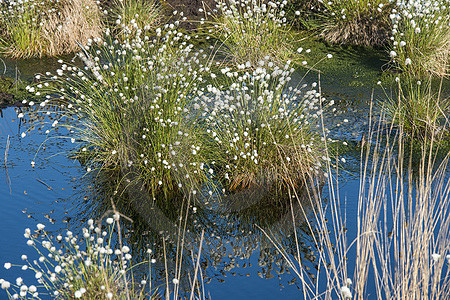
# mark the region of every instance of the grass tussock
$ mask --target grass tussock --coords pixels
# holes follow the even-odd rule
[[[276,3],[271,1],[251,0],[226,1],[216,0],[217,14],[209,24],[211,25],[209,32],[213,39],[218,41],[219,51],[229,60],[236,65],[248,62],[250,62],[255,69],[259,61],[271,61],[281,67],[289,60],[294,60],[298,59],[297,54],[292,46],[291,41],[295,39],[286,20],[284,8],[286,3]]]
[[[96,1],[92,0],[64,0],[59,3],[58,8],[59,13],[49,15],[48,19],[44,24],[42,29],[43,33],[43,37],[46,42],[46,50],[45,55],[52,56],[75,52],[80,50],[80,45],[86,45],[90,39],[101,37],[103,28],[101,20],[101,13]]]
[[[448,117],[450,114],[450,98],[446,97],[442,94],[442,82],[437,86],[431,77],[422,82],[414,79],[406,77],[398,81],[398,97],[385,102],[385,108],[390,119],[396,125],[402,127],[403,132],[413,139],[418,139],[423,142],[429,139],[434,136],[435,142],[445,140],[449,137],[450,121]]]
[[[385,0],[368,1],[366,0],[347,0],[343,1],[315,1],[314,5],[309,4],[307,10],[303,9],[296,14],[303,20],[302,23],[308,28],[317,31],[326,40],[332,43],[341,44],[350,44],[366,46],[381,46],[386,45],[390,26],[389,19],[390,7],[392,6],[389,1]]]
[[[199,262],[193,261],[196,266],[195,271],[189,283],[180,277],[181,272],[176,269],[174,278],[169,278],[169,271],[165,271],[165,284],[156,283],[156,273],[154,267],[157,262],[151,249],[147,249],[145,255],[148,259],[137,263],[133,263],[132,249],[123,240],[126,230],[122,227],[125,219],[128,223],[133,221],[117,212],[110,212],[102,217],[99,221],[89,220],[79,236],[68,230],[64,235],[60,234],[53,236],[48,233],[43,224],[37,224],[37,229],[33,230],[29,228],[25,229],[24,236],[27,240],[26,244],[35,249],[38,259],[25,255],[21,255],[22,263],[16,264],[4,263],[5,269],[16,268],[21,268],[23,272],[32,272],[38,284],[27,285],[22,278],[18,276],[13,283],[0,278],[1,287],[5,290],[9,299],[40,299],[44,296],[59,299],[111,299],[124,300],[137,299],[141,300],[170,298],[179,299],[182,294],[190,291],[191,295],[202,297],[204,291],[199,288],[201,278],[199,268]],[[200,242],[200,249],[197,257],[199,261],[203,239]]]
[[[320,155],[323,144],[317,131],[317,127],[321,115],[332,103],[322,106],[322,98],[315,83],[309,89],[306,85],[299,87],[292,87],[291,76],[294,70],[289,62],[283,68],[275,67],[272,61],[261,61],[256,70],[246,69],[245,64],[239,65],[237,71],[227,67],[220,71],[225,78],[207,86],[193,105],[198,109],[206,129],[206,141],[214,151],[209,154],[216,169],[215,178],[223,184],[228,191],[238,191],[249,188],[261,187],[265,189],[284,190],[292,186],[298,188],[307,174],[320,174],[322,156]]]
[[[101,12],[96,2],[92,0],[69,0],[55,1],[51,0],[39,1],[14,2],[10,1],[4,2],[0,5],[0,24],[2,29],[0,32],[1,49],[3,53],[14,58],[28,58],[34,56],[52,56],[70,53],[80,49],[79,44],[86,44],[88,40],[101,36],[101,32],[103,28],[101,20]]]
[[[84,61],[85,68],[62,63],[61,68],[54,74],[47,76],[38,76],[40,82],[28,90],[33,94],[46,95],[46,100],[40,103],[39,110],[43,113],[51,113],[55,120],[52,124],[52,129],[62,126],[68,128],[73,134],[69,139],[81,146],[75,155],[87,166],[88,172],[96,168],[120,171],[124,176],[131,172],[145,183],[147,189],[153,195],[162,193],[168,197],[174,193],[182,192],[187,193],[194,192],[205,179],[206,171],[202,158],[203,146],[199,138],[199,128],[189,114],[189,99],[202,81],[202,70],[206,69],[201,52],[192,52],[193,45],[187,43],[190,37],[177,31],[173,24],[165,29],[156,29],[156,37],[152,31],[140,30],[136,32],[130,29],[128,38],[120,41],[109,36],[102,42],[98,40],[78,56]]]
[[[398,1],[396,9],[393,10],[391,15],[392,29],[392,43],[390,55],[393,61],[401,70],[406,72],[415,76],[426,74],[442,77],[449,76],[450,56],[450,12],[449,1],[442,0],[425,3],[418,1]]]
[[[130,34],[124,32],[135,31],[139,29],[155,29],[162,24],[162,8],[155,0],[113,0],[111,6],[111,12],[109,17],[114,24],[113,25],[117,31],[116,36],[124,38]]]

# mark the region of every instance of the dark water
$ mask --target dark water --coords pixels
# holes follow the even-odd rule
[[[58,58],[50,58],[46,57],[40,58],[32,58],[25,60],[16,60],[1,56],[0,57],[0,75],[5,75],[9,77],[14,78],[25,81],[31,81],[34,77],[35,74],[40,73],[50,72],[54,73],[60,66],[57,60],[61,59],[67,62],[75,60],[75,55],[65,55]]]
[[[145,200],[146,195],[132,190],[125,199],[110,194],[115,181],[103,174],[86,174],[85,168],[77,161],[67,158],[66,152],[77,147],[67,139],[46,139],[45,133],[35,130],[23,138],[19,137],[24,128],[17,119],[15,109],[7,108],[0,119],[0,204],[0,262],[20,263],[20,255],[25,254],[32,258],[38,257],[35,251],[27,245],[23,233],[26,227],[35,228],[36,223],[43,223],[51,233],[61,233],[68,228],[77,233],[89,218],[100,217],[109,207],[112,198],[120,210],[134,220],[134,224],[125,224],[127,243],[131,246],[135,260],[139,261],[147,248],[153,249],[157,260],[155,274],[159,281],[163,280],[162,237],[166,238],[166,243],[169,269],[173,270],[179,226],[178,218],[189,210],[183,268],[186,274],[193,271],[190,251],[197,253],[201,233],[204,229],[204,236],[201,262],[206,292],[214,299],[297,299],[302,296],[301,285],[289,268],[281,255],[261,229],[282,244],[288,253],[293,254],[296,250],[295,231],[299,237],[301,255],[305,265],[314,273],[314,250],[311,246],[311,237],[298,204],[294,204],[296,226],[293,226],[289,200],[266,201],[257,197],[242,197],[238,199],[225,199],[219,206],[213,198],[195,202],[175,202],[163,205]],[[347,60],[348,68],[339,76],[325,72],[320,76],[323,93],[329,98],[337,101],[338,115],[331,124],[326,124],[334,136],[348,142],[346,171],[340,178],[340,194],[342,205],[347,217],[348,237],[351,242],[356,235],[356,221],[359,184],[359,151],[357,146],[363,134],[368,129],[369,101],[381,99],[382,92],[376,88],[381,62],[378,56],[360,58],[353,54]],[[15,76],[15,65],[25,78],[31,78],[34,72],[55,68],[56,61],[33,60],[29,62],[6,61],[10,76]],[[25,272],[15,268],[8,270],[0,268],[0,277],[13,282],[19,275],[29,284],[35,283],[32,272]],[[311,72],[304,80],[308,82],[317,81],[317,74]],[[6,163],[3,159],[9,135],[10,143]],[[0,293],[1,300],[5,297],[5,293]],[[67,132],[59,132],[64,137]],[[350,263],[349,270],[354,269]],[[36,163],[32,168],[31,161]]]

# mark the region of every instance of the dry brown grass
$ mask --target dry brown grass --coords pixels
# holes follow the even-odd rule
[[[45,51],[45,55],[53,56],[63,54],[74,52],[79,50],[79,44],[85,45],[91,38],[101,37],[102,31],[101,13],[95,0],[64,0],[60,5],[59,14],[55,13],[49,16],[48,20],[43,27],[42,37],[46,44]]]
[[[323,38],[331,43],[342,44],[351,44],[365,46],[385,46],[389,41],[389,36],[391,29],[389,16],[391,12],[392,4],[387,0],[352,0],[330,1],[319,1],[315,0],[315,6],[316,8],[310,19],[306,18],[306,24],[310,24],[312,29],[316,29]],[[309,11],[306,15],[310,14]]]
[[[87,43],[89,39],[93,39],[102,35],[103,27],[101,19],[101,12],[95,0],[62,0],[56,4],[52,2],[44,1],[33,6],[27,2],[16,7],[16,11],[4,13],[3,18],[0,18],[0,26],[2,26],[0,33],[1,51],[6,55],[15,58],[23,58],[62,55],[80,50],[78,45]]]
[[[304,178],[313,172],[311,171],[317,162],[314,156],[305,149],[298,147],[294,147],[277,145],[274,153],[271,159],[263,159],[259,162],[260,168],[259,170],[248,171],[237,174],[232,178],[228,189],[233,192],[251,188],[261,188],[275,192],[280,191],[283,193],[290,189],[299,190],[304,184]],[[291,159],[288,164],[282,157],[290,157]],[[316,151],[320,151],[318,148]]]
[[[346,22],[325,25],[320,35],[329,42],[339,44],[350,44],[366,46],[383,46],[388,39],[388,28],[387,23],[380,20],[376,20],[365,18],[359,18]]]

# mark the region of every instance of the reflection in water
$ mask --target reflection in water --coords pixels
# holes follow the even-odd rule
[[[56,57],[49,57],[22,59],[14,59],[5,57],[0,54],[0,58],[1,62],[0,67],[1,72],[5,75],[12,78],[17,78],[23,81],[32,81],[36,73],[54,72],[56,69],[60,68],[61,64],[57,60],[71,61],[78,66],[82,66],[81,62],[77,58],[74,54],[64,55]]]
[[[288,253],[294,255],[297,251],[297,244],[293,234],[295,230],[301,239],[299,243],[302,260],[310,269],[315,266],[311,243],[311,231],[304,221],[309,209],[307,191],[302,191],[303,203],[289,197],[275,199],[260,190],[250,190],[229,196],[208,195],[195,198],[174,198],[168,201],[161,199],[153,200],[141,182],[128,175],[122,180],[115,174],[101,172],[85,178],[90,181],[90,197],[96,206],[94,210],[100,215],[110,207],[112,198],[119,211],[132,218],[134,222],[127,225],[126,239],[133,251],[135,263],[147,259],[146,250],[152,249],[157,260],[153,276],[161,283],[165,282],[164,257],[166,254],[169,278],[173,278],[181,271],[181,287],[190,292],[190,277],[194,272],[194,260],[200,244],[202,231],[204,231],[200,265],[202,269],[203,282],[208,283],[214,280],[225,283],[228,276],[254,277],[258,276],[265,279],[278,278],[281,286],[292,285],[300,289],[285,260],[273,244],[260,229],[262,229]],[[144,265],[143,273],[148,271]]]
[[[201,262],[204,282],[232,280],[231,276],[251,277],[257,274],[263,278],[279,277],[282,285],[293,284],[296,277],[290,275],[285,260],[261,231],[259,227],[280,243],[288,253],[294,253],[296,249],[296,242],[293,236],[295,229],[302,239],[299,243],[303,257],[301,261],[311,268],[315,268],[314,257],[310,245],[311,233],[306,225],[303,210],[308,210],[307,191],[303,191],[305,201],[300,203],[291,199],[273,199],[263,190],[249,190],[227,197],[212,196],[207,198],[159,200],[153,201],[139,183],[129,178],[130,182],[120,182],[116,175],[103,172],[90,174],[79,181],[78,195],[73,195],[72,199],[85,199],[80,204],[79,215],[71,213],[64,217],[77,227],[89,218],[97,219],[111,207],[111,198],[115,203],[120,211],[134,220],[132,224],[126,223],[127,231],[125,235],[137,262],[147,258],[145,253],[148,248],[153,249],[157,261],[155,274],[161,283],[164,279],[163,238],[166,242],[169,272],[173,278],[177,266],[181,266],[184,280],[181,285],[189,289],[189,274],[193,274],[192,253],[197,253],[202,229],[205,233]],[[374,101],[385,100],[385,93],[378,87],[373,88],[378,78],[379,66],[368,69],[375,76],[366,76],[359,71],[365,64],[350,62],[349,67],[331,69],[327,72],[322,73],[321,84],[323,92],[326,97],[337,101],[341,114],[333,118],[327,126],[331,131],[330,136],[350,142],[346,153],[347,161],[353,161],[355,168],[350,170],[357,174],[359,170],[360,147],[364,132],[367,132],[367,116],[370,112],[370,95],[374,92]],[[35,72],[41,70],[48,71],[59,67],[56,61],[37,59],[24,61],[6,60],[8,75],[31,80]],[[22,123],[30,130],[35,127],[42,132],[49,128],[34,124],[52,123],[51,115],[29,113]],[[408,153],[412,155],[411,160],[415,162],[419,152],[407,148],[405,160],[409,160]],[[309,82],[318,81],[317,74],[312,73],[305,80]],[[357,197],[349,197],[349,206],[354,206]],[[351,193],[357,193],[359,186],[358,182],[355,189],[346,189]],[[348,220],[349,229],[356,223],[353,218]],[[355,84],[362,76],[366,79],[364,84]],[[371,59],[371,56],[357,54],[358,58]],[[28,161],[33,159],[32,153],[24,155]],[[357,215],[354,207],[349,209],[349,214]],[[252,286],[263,289],[264,285],[259,283]],[[351,168],[353,164],[346,164],[346,172]],[[19,126],[18,136],[24,130]],[[419,174],[414,166],[413,175]],[[17,108],[19,112],[30,108]],[[350,87],[342,82],[353,83]],[[447,80],[443,86],[449,86]],[[85,195],[87,188],[90,195]],[[346,65],[348,60],[342,60]],[[374,59],[366,62],[378,61]],[[16,73],[19,68],[21,73]],[[296,296],[302,296],[297,292]]]

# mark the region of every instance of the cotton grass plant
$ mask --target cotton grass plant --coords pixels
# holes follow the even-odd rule
[[[208,85],[197,98],[194,106],[199,112],[206,128],[206,140],[214,151],[210,156],[216,172],[216,177],[230,192],[257,187],[280,192],[289,187],[302,185],[303,177],[308,174],[319,173],[323,142],[317,132],[317,125],[323,111],[332,104],[331,102],[322,108],[322,99],[315,83],[312,88],[292,86],[291,77],[294,70],[289,60],[282,68],[273,65],[273,61],[259,61],[259,67],[253,70],[241,63],[236,70],[226,67],[221,70],[220,79],[214,84]],[[250,60],[247,65],[251,65]]]
[[[35,298],[39,299],[47,295],[58,298],[67,299],[85,298],[90,299],[130,299],[130,295],[135,299],[144,299],[144,294],[148,293],[148,287],[144,286],[138,288],[131,282],[133,269],[131,262],[130,248],[125,245],[119,245],[116,234],[120,234],[119,213],[103,221],[107,228],[102,227],[102,222],[95,224],[92,219],[88,221],[88,227],[83,229],[81,238],[68,231],[63,235],[59,234],[52,238],[44,229],[44,224],[37,224],[37,230],[26,229],[24,235],[27,240],[27,245],[34,248],[39,256],[38,260],[30,259],[24,254],[21,258],[25,263],[13,266],[26,271],[32,271],[37,281],[37,287],[33,285],[27,286],[21,277],[17,277],[14,284],[6,290],[11,299],[22,299]],[[5,263],[4,267],[10,269],[11,263]],[[3,280],[2,287],[8,286]]]
[[[10,299],[44,299],[48,297],[60,299],[162,299],[164,294],[166,299],[178,299],[180,290],[180,278],[165,278],[167,286],[158,284],[152,276],[154,265],[156,261],[150,248],[146,252],[147,259],[133,264],[132,250],[122,242],[123,229],[121,225],[124,218],[129,223],[131,220],[117,212],[106,214],[97,222],[90,219],[86,228],[82,228],[82,233],[79,237],[69,230],[63,235],[59,234],[53,236],[45,230],[45,225],[37,224],[37,230],[26,229],[24,235],[27,240],[27,245],[35,249],[38,259],[33,259],[25,254],[21,256],[23,263],[19,264],[4,263],[5,269],[19,268],[23,271],[32,272],[37,281],[36,285],[25,283],[21,277],[17,277],[13,283],[1,278],[0,283]],[[193,284],[191,291],[191,295],[203,295]],[[170,276],[167,269],[166,276]]]
[[[4,54],[16,58],[26,58],[34,56],[52,56],[70,53],[79,50],[79,44],[85,44],[89,39],[101,36],[103,27],[102,25],[100,9],[96,1],[90,0],[46,0],[42,1],[29,0],[16,2],[14,1],[3,1],[0,5],[0,24],[1,28],[0,33],[1,50]]]
[[[216,0],[217,14],[208,23],[211,27],[208,34],[217,42],[219,47],[218,51],[230,61],[236,65],[250,61],[255,69],[259,61],[266,59],[281,67],[289,60],[299,59],[292,45],[293,35],[290,31],[290,27],[285,16],[284,8],[288,1],[284,1],[240,0],[228,1]]]
[[[2,10],[0,18],[1,28],[1,39],[3,52],[10,53],[11,56],[24,57],[30,56],[35,52],[39,53],[43,50],[42,39],[41,40],[42,29],[40,24],[35,17],[40,14],[40,7],[31,1],[24,4],[16,3],[2,2],[1,5]]]
[[[80,145],[76,155],[86,166],[88,171],[98,168],[120,171],[124,176],[131,172],[135,178],[144,181],[149,192],[154,196],[161,193],[167,196],[181,191],[189,193],[194,190],[204,181],[206,174],[201,156],[203,146],[198,138],[196,120],[190,119],[189,108],[189,99],[203,79],[201,73],[209,68],[202,64],[203,56],[201,52],[192,52],[193,45],[189,43],[190,37],[177,31],[176,26],[172,24],[154,32],[142,29],[137,31],[131,30],[128,38],[119,40],[107,35],[103,43],[99,40],[86,48],[79,56],[84,63],[84,68],[62,63],[61,68],[53,75],[39,77],[41,82],[28,89],[31,93],[46,96],[38,109],[44,113],[51,113],[55,120],[50,128],[67,127],[70,131],[69,139]]]
[[[129,36],[129,33],[125,33],[125,32],[141,29],[145,27],[155,29],[161,25],[163,10],[156,1],[152,0],[113,0],[111,6],[109,16],[114,26],[117,30],[116,35],[123,38],[124,34]]]
[[[446,0],[439,0],[435,1],[396,1],[396,7],[392,12],[390,16],[392,24],[392,44],[390,54],[393,62],[402,70],[416,76],[426,74],[430,74],[441,77],[449,75],[450,51],[450,1]]]

